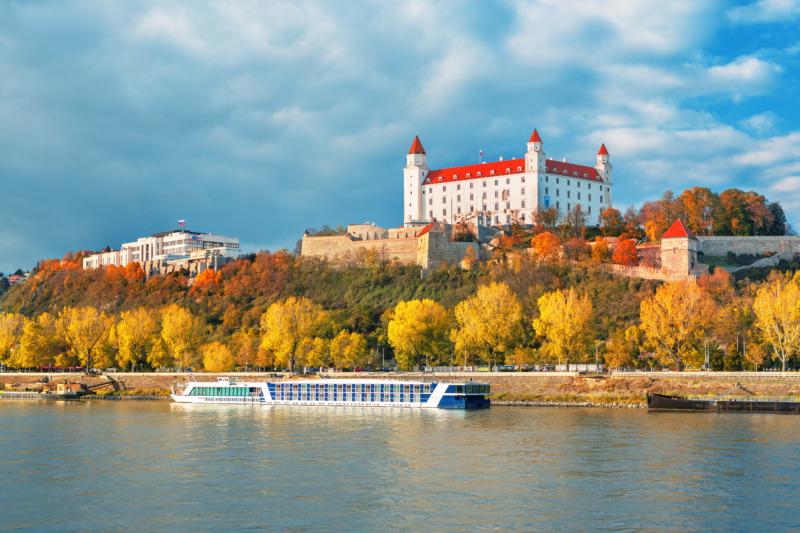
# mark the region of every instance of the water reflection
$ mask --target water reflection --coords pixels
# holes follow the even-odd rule
[[[478,527],[523,530],[643,529],[648,530],[788,529],[800,522],[800,515],[788,495],[797,494],[800,484],[796,463],[800,417],[773,415],[706,415],[594,409],[500,408],[477,412],[346,407],[183,405],[157,402],[7,403],[0,404],[0,490],[5,499],[0,529],[153,529],[183,531],[189,529],[472,530]]]

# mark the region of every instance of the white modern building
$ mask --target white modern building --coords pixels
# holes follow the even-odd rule
[[[83,269],[94,269],[109,266],[125,266],[130,263],[139,263],[148,274],[158,271],[162,271],[172,265],[184,267],[195,261],[205,262],[210,265],[218,265],[240,256],[240,244],[238,239],[208,233],[196,232],[183,229],[178,229],[142,237],[133,242],[123,243],[119,249],[90,255],[83,259]]]
[[[562,217],[579,205],[584,214],[588,225],[595,225],[602,210],[612,205],[612,166],[604,143],[599,149],[594,167],[549,159],[543,149],[543,142],[535,129],[527,144],[527,152],[520,158],[431,170],[427,163],[427,155],[418,137],[414,139],[407,155],[407,164],[404,170],[404,225],[410,226],[435,220],[451,223],[468,222],[483,225],[509,224],[515,220],[523,224],[533,223],[535,211],[554,207]]]

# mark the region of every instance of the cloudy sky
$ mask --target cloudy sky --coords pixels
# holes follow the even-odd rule
[[[615,169],[615,203],[619,208],[693,185],[752,188],[783,204],[795,228],[800,225],[800,0],[762,0],[734,3],[694,0],[458,1],[428,2],[256,1],[118,2],[5,0],[0,9],[0,271],[32,267],[37,259],[80,249],[96,249],[173,227],[179,218],[187,218],[190,228],[239,237],[246,250],[292,248],[305,228],[369,220],[389,226],[402,222],[401,171],[413,134],[420,134],[432,168],[475,162],[481,148],[489,158],[520,156],[534,126],[541,133],[548,156],[591,164],[601,140],[608,146]]]

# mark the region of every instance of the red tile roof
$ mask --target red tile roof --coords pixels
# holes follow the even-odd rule
[[[524,172],[525,158],[518,158],[504,161],[498,161],[433,170],[429,172],[423,184],[442,183],[464,180],[516,174]],[[552,160],[546,160],[546,172],[564,177],[602,182],[602,178],[596,169],[588,166]]]
[[[535,128],[528,142],[542,142],[537,130]]]
[[[676,219],[676,220],[670,227],[662,236],[662,239],[675,238],[696,238],[684,225],[680,219]]]
[[[418,136],[415,137],[409,150],[408,154],[426,154],[426,153],[420,141]]]
[[[435,223],[436,222],[431,222],[424,227],[416,237],[420,237],[424,235],[430,231],[433,227]]]
[[[597,170],[592,167],[565,162],[550,160],[546,160],[546,172],[572,178],[585,179],[602,182],[602,179]]]
[[[608,152],[603,142],[598,152],[598,155],[608,155]]]
[[[519,158],[503,161],[497,161],[435,170],[431,170],[425,180],[424,184],[437,183],[442,183],[459,180],[482,178],[520,173],[524,172],[524,166],[525,162],[524,158]]]

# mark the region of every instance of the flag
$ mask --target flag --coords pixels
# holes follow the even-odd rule
[[[182,219],[178,221],[178,226],[181,227],[185,227],[186,225],[186,220]]]

